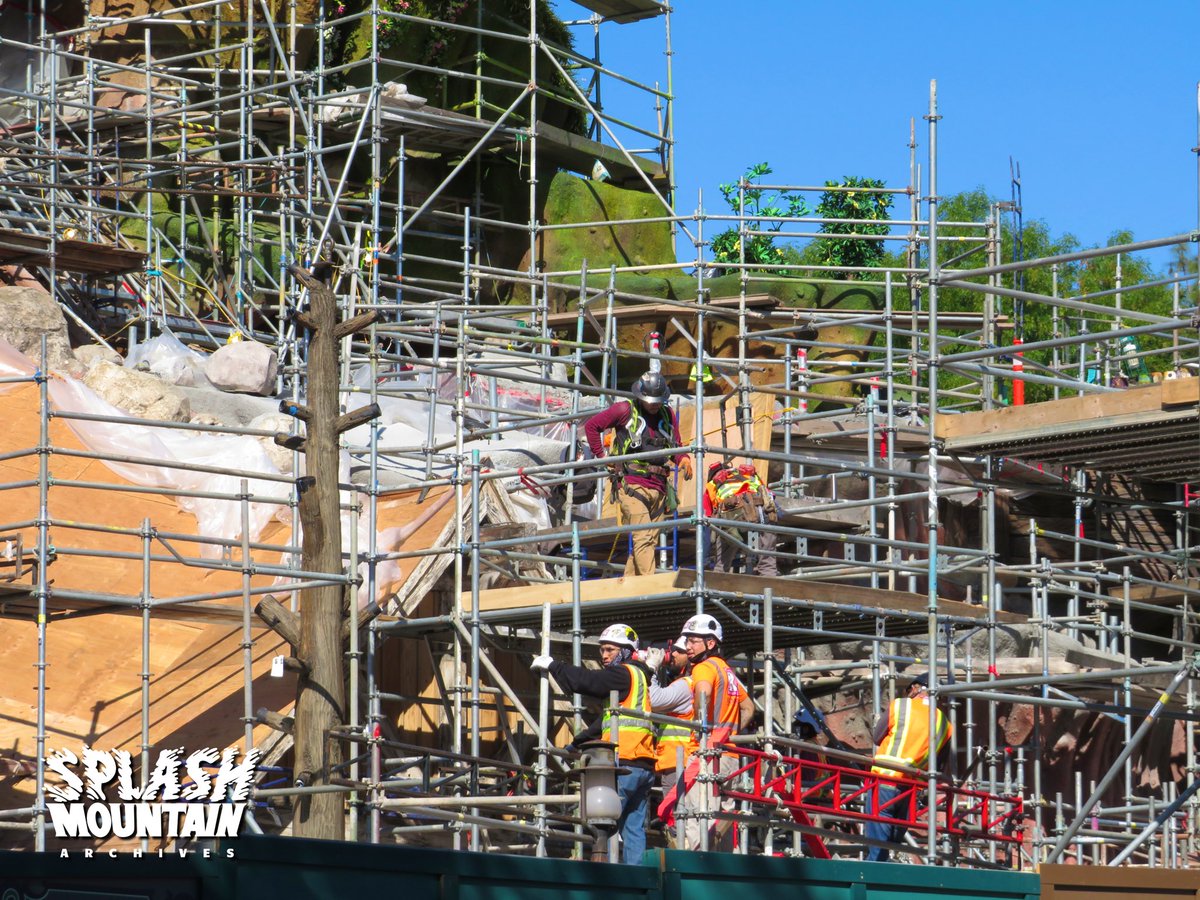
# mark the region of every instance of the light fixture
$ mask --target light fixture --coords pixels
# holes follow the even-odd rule
[[[617,775],[629,771],[617,765],[616,745],[609,742],[595,741],[580,745],[581,754],[578,767],[570,774],[580,780],[580,818],[593,832],[596,838],[591,857],[593,861],[607,861],[609,840],[620,817],[622,806],[616,783]]]

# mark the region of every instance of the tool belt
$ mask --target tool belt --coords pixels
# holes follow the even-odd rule
[[[775,521],[777,517],[775,504],[773,498],[765,499],[760,491],[748,491],[736,495],[720,502],[718,510],[725,518],[738,519],[748,522]]]

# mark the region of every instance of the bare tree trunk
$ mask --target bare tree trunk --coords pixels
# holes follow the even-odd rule
[[[337,419],[338,415],[338,340],[335,333],[338,317],[336,297],[325,284],[297,269],[292,272],[309,290],[310,310],[307,316],[310,332],[307,361],[307,403],[305,451],[307,474],[300,482],[299,513],[303,530],[303,568],[309,571],[342,574],[338,477]],[[301,633],[298,654],[308,667],[299,680],[294,730],[296,778],[311,786],[328,784],[333,768],[345,759],[341,743],[329,738],[330,731],[344,724],[345,682],[342,654],[343,589],[338,584],[304,589],[301,593]],[[297,797],[293,829],[297,836],[344,840],[343,795],[336,792]]]
[[[298,481],[300,518],[303,530],[302,567],[307,571],[340,576],[344,570],[341,547],[338,478],[338,435],[379,415],[376,404],[339,416],[338,361],[340,340],[377,320],[375,311],[339,322],[337,299],[327,284],[295,265],[288,270],[309,291],[310,308],[295,317],[309,332],[307,363],[307,406],[283,402],[280,408],[307,423],[306,437],[299,441],[287,435],[276,435],[277,444],[304,448],[307,471]],[[302,590],[296,667],[300,671],[294,727],[295,779],[307,786],[328,785],[345,757],[342,744],[329,735],[345,723],[345,676],[343,652],[344,587],[335,584]],[[292,831],[298,836],[340,840],[345,838],[344,797],[339,791],[300,796],[296,804]],[[259,614],[289,640],[294,640],[295,626],[284,609],[273,609],[264,600]]]

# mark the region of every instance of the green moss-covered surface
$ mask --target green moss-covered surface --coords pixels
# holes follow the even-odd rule
[[[676,262],[669,222],[635,222],[628,224],[592,225],[588,227],[547,231],[542,233],[539,246],[539,266],[551,271],[580,268],[585,260],[592,271],[602,270],[614,265],[621,267],[668,264]],[[622,189],[608,183],[582,179],[564,171],[553,176],[541,215],[542,222],[552,225],[607,221],[616,222],[652,218],[663,214],[661,203],[653,195],[640,191]],[[522,268],[528,265],[527,257]]]
[[[528,42],[483,36],[439,25],[381,16],[377,22],[369,15],[344,26],[331,26],[322,33],[330,66],[369,62],[374,51],[378,58],[378,80],[404,82],[412,93],[425,97],[433,106],[474,115],[478,109],[483,118],[493,118],[511,104],[529,81],[530,54]],[[379,10],[451,25],[458,24],[517,35],[528,33],[531,0],[377,0]],[[556,45],[572,47],[572,36],[547,0],[535,0],[538,35]],[[540,97],[538,118],[579,134],[583,131],[583,117],[577,109],[557,102],[553,97]],[[371,10],[371,0],[345,0],[341,4],[326,0],[327,19]],[[546,62],[546,70],[539,73],[539,88],[560,96],[571,96],[572,90]],[[364,85],[371,83],[371,66],[360,64],[343,75],[349,84]],[[478,71],[487,78],[511,81],[511,86],[429,71],[426,66],[474,76]],[[517,122],[526,118],[525,110],[518,110]]]

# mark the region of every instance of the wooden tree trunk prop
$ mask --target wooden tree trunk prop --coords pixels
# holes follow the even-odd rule
[[[285,401],[280,408],[306,422],[307,433],[302,443],[291,439],[288,445],[304,447],[307,473],[298,480],[300,518],[303,530],[302,565],[305,571],[342,574],[338,477],[338,434],[379,414],[370,407],[339,418],[338,393],[338,360],[340,340],[376,320],[373,313],[339,323],[337,300],[329,286],[304,270],[292,265],[288,271],[309,291],[310,311],[297,314],[297,321],[309,330],[307,365],[307,407]],[[342,743],[330,738],[330,732],[345,723],[345,684],[342,631],[345,604],[341,585],[305,588],[301,593],[298,655],[301,665],[294,726],[295,777],[309,786],[327,785],[344,759]],[[344,840],[343,794],[334,792],[300,796],[296,802],[293,830],[297,836]]]

